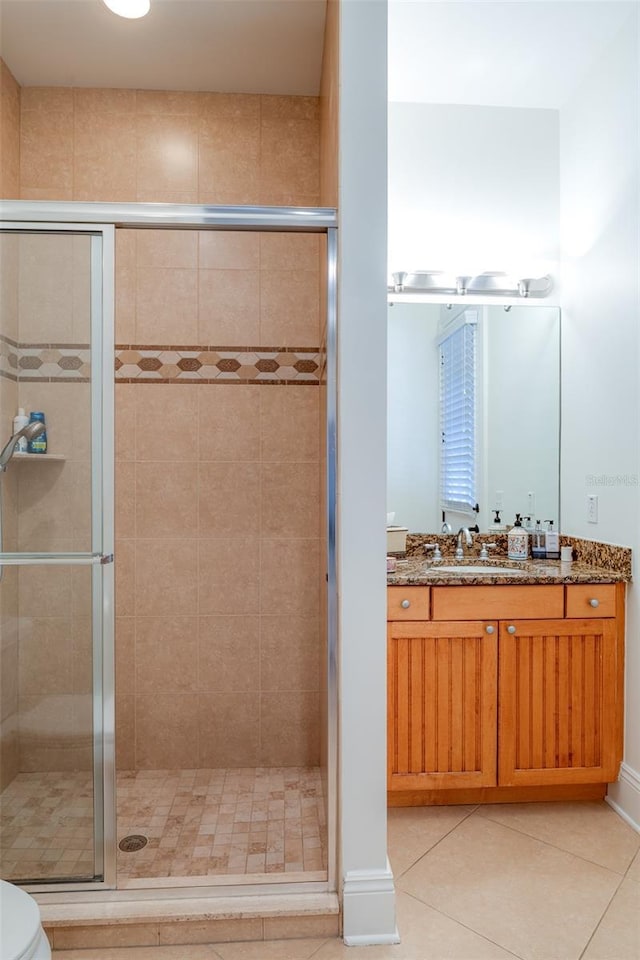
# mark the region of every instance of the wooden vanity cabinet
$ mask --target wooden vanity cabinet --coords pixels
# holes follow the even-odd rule
[[[624,617],[624,584],[509,586],[390,587],[388,634],[388,785],[391,803],[395,794],[399,802],[464,802],[534,798],[545,787],[548,796],[588,796],[583,785],[603,785],[616,779],[622,752],[622,701]],[[597,617],[584,616],[587,610],[604,614]],[[477,619],[468,619],[472,610],[481,614]],[[404,619],[393,619],[398,609]],[[416,620],[407,619],[413,609]]]

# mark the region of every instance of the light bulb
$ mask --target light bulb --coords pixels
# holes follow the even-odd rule
[[[150,7],[150,0],[102,0],[111,11],[124,18],[133,19],[144,17],[149,11]]]

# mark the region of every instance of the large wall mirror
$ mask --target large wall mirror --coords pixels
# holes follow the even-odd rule
[[[394,302],[388,309],[388,511],[395,514],[395,522],[416,533],[439,532],[445,519],[455,529],[478,524],[481,532],[491,531],[497,509],[503,526],[511,527],[516,513],[559,526],[560,426],[560,310],[556,307]]]

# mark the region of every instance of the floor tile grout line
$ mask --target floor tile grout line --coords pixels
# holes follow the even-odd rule
[[[609,900],[596,924],[583,949],[579,956],[578,960],[582,960],[589,946],[601,925],[612,903],[620,889],[625,878],[626,877],[622,876],[619,883],[613,893]]]
[[[481,814],[482,819],[487,819],[499,826],[503,827],[535,841],[542,843],[554,849],[567,854],[595,866],[608,871],[618,877],[624,879],[626,872],[622,874],[620,872],[572,851],[566,849],[541,838],[534,836],[519,829]]]
[[[324,940],[314,951],[310,954],[307,960],[313,960],[313,957],[316,957],[319,952],[329,943],[331,943],[334,938]],[[339,942],[343,942],[341,937],[337,937],[341,941]]]
[[[466,821],[470,817],[476,812],[477,808],[476,807],[472,810],[441,837],[430,847],[422,854],[407,868],[397,875],[394,872],[394,882],[398,880],[419,863],[423,858],[429,854],[445,839]]]
[[[432,910],[452,921],[470,932],[511,955],[516,960],[527,960],[506,947],[502,944],[492,939],[485,934],[481,933],[461,920],[446,913],[442,910],[423,900],[419,897],[407,891],[401,891],[406,895]]]

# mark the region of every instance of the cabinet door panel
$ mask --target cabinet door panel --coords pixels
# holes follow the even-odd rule
[[[617,650],[615,620],[592,620],[512,621],[500,625],[499,712],[499,784],[518,786],[572,783],[609,782],[617,777],[620,753],[616,688]]]
[[[490,786],[496,784],[497,655],[497,624],[493,623],[494,632],[487,635],[484,622],[431,623],[419,622],[393,623],[388,624],[388,768],[389,790],[447,789],[459,787]]]

